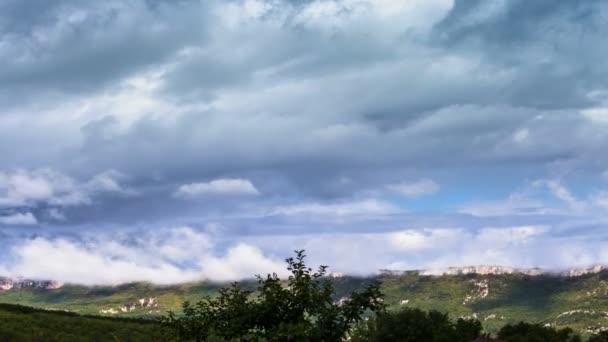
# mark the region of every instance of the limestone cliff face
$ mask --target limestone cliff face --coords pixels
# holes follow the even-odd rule
[[[479,265],[477,266],[451,267],[440,269],[429,269],[416,271],[421,275],[431,276],[452,275],[474,274],[483,275],[519,274],[523,274],[532,276],[536,276],[546,274],[550,274],[571,277],[579,276],[587,274],[596,274],[608,270],[608,266],[602,265],[596,265],[586,268],[578,268],[561,271],[554,271],[544,270],[540,268],[518,268],[495,265]],[[398,274],[404,272],[398,271],[387,271],[385,270],[382,272],[387,273]]]
[[[571,269],[562,273],[562,275],[569,276],[578,276],[586,274],[596,274],[606,270],[608,270],[608,267],[604,265],[595,265],[593,266],[588,268],[576,269]]]
[[[531,275],[538,275],[546,273],[542,270],[537,268],[524,269],[509,267],[494,265],[481,265],[479,266],[451,267],[445,269],[423,270],[418,273],[421,275],[451,275],[470,274],[489,275],[512,274],[517,273]]]
[[[587,274],[596,274],[604,271],[608,271],[608,265],[595,265],[585,268],[575,268],[562,271],[556,271],[544,270],[540,268],[519,268],[496,265],[479,265],[475,266],[453,267],[435,269],[429,269],[408,271],[390,270],[380,270],[380,274],[397,275],[409,272],[415,272],[423,276],[462,275],[472,274],[483,275],[522,274],[533,276],[548,274],[570,277],[575,277]],[[39,280],[27,279],[19,277],[15,278],[7,277],[0,277],[0,292],[15,289],[35,288],[40,289],[56,289],[62,287],[63,283],[52,280]],[[328,275],[334,278],[341,278],[347,275],[341,272],[333,272]]]
[[[33,288],[44,289],[55,289],[59,288],[63,285],[58,282],[50,280],[35,280],[20,278],[12,278],[0,277],[0,291],[7,291],[13,289]]]

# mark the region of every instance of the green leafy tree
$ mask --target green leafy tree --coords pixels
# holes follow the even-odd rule
[[[508,342],[544,342],[548,341],[557,342],[582,342],[581,337],[570,328],[559,329],[559,330],[552,327],[548,327],[538,324],[532,324],[521,322],[513,325],[509,324],[502,327],[498,333],[498,338]]]
[[[480,321],[471,319],[465,319],[459,318],[456,322],[455,327],[454,325],[456,340],[459,341],[471,341],[475,339],[480,336],[483,329],[483,327]]]
[[[390,342],[394,341],[405,342],[468,342],[480,336],[482,328],[481,323],[476,320],[468,320],[460,319],[455,323],[451,321],[447,315],[436,311],[425,312],[419,309],[406,309],[396,312],[386,312],[380,313],[374,318],[357,326],[353,331],[351,340],[354,342],[360,342],[367,341],[371,342],[382,341]]]
[[[588,340],[588,342],[608,342],[608,331],[603,331],[601,332],[600,332],[591,336]]]
[[[235,282],[228,288],[221,290],[217,298],[208,297],[194,305],[187,302],[183,303],[183,315],[178,315],[172,312],[163,319],[163,324],[175,339],[191,341],[341,341],[354,324],[362,320],[366,312],[382,312],[385,308],[379,282],[373,283],[361,291],[352,293],[350,297],[338,304],[334,300],[334,285],[326,276],[327,266],[321,266],[316,272],[306,266],[304,251],[296,251],[296,257],[286,259],[287,267],[291,274],[285,282],[274,273],[265,277],[257,276],[258,285],[255,293],[244,290]]]

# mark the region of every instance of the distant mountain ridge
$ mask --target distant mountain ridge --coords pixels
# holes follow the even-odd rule
[[[379,271],[379,275],[402,275],[410,273],[415,273],[421,276],[475,275],[492,275],[521,274],[530,276],[549,275],[569,277],[575,277],[590,274],[597,274],[602,272],[608,270],[608,265],[598,264],[585,268],[575,268],[558,271],[539,268],[521,268],[497,265],[476,265],[457,267],[451,267],[432,269],[406,270],[401,270],[383,269]],[[27,288],[50,289],[58,289],[65,284],[56,280],[46,279],[33,279],[21,277],[4,277],[0,276],[0,292],[15,289]],[[343,272],[332,272],[327,275],[333,278],[339,278],[352,276]]]
[[[20,277],[13,278],[7,277],[0,277],[0,291],[5,291],[13,289],[33,288],[42,289],[56,289],[60,288],[63,284],[59,282],[52,280],[38,280],[28,279]]]
[[[446,312],[453,318],[475,318],[480,320],[487,331],[494,332],[506,323],[513,323],[521,320],[559,327],[570,327],[582,333],[589,333],[608,330],[608,267],[597,265],[592,267],[555,272],[538,269],[522,269],[500,266],[485,266],[453,267],[440,270],[400,271],[386,271],[367,277],[358,277],[336,272],[329,275],[333,279],[336,292],[334,300],[338,302],[348,297],[351,292],[360,289],[375,280],[379,280],[389,310],[398,310],[407,307]],[[158,317],[170,310],[179,311],[183,300],[195,303],[208,295],[217,295],[219,289],[229,284],[204,281],[177,285],[155,285],[148,283],[133,283],[114,286],[85,286],[19,278],[0,278],[0,302],[24,305],[50,310],[67,311],[83,314],[124,317]],[[242,282],[243,288],[254,291],[257,284],[254,280],[246,280]]]
[[[496,265],[480,265],[474,266],[452,267],[433,269],[411,270],[406,271],[394,270],[380,270],[381,274],[389,274],[396,275],[409,273],[413,272],[423,276],[463,275],[473,274],[486,275],[522,274],[532,276],[547,275],[551,275],[569,277],[574,277],[589,274],[596,274],[608,270],[608,266],[599,264],[584,268],[574,268],[566,270],[557,271],[540,268],[520,268]]]

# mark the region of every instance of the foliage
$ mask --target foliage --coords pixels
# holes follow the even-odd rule
[[[306,266],[304,251],[297,251],[295,258],[285,259],[291,274],[285,283],[275,274],[269,275],[265,278],[258,276],[257,292],[253,293],[242,289],[238,283],[233,283],[230,287],[220,290],[218,298],[208,297],[193,305],[188,302],[183,303],[183,315],[178,315],[171,312],[162,322],[177,339],[199,341],[209,340],[268,341],[341,341],[353,324],[362,320],[366,312],[383,312],[384,306],[379,283],[375,282],[369,285],[359,292],[353,292],[348,299],[337,303],[333,300],[334,290],[332,281],[326,277],[326,266],[322,266],[315,272]]]
[[[10,304],[0,304],[0,341],[134,341],[144,341],[149,342],[166,340],[163,336],[159,326],[156,321],[148,320],[121,319],[85,316],[81,316],[74,313],[49,311]]]
[[[557,329],[537,324],[532,324],[521,322],[514,324],[508,324],[502,327],[498,333],[498,338],[508,342],[543,342],[547,341],[558,342],[578,342],[582,341],[581,337],[573,332],[571,328]]]
[[[591,336],[588,341],[589,342],[608,342],[608,331],[603,331]]]
[[[482,328],[481,323],[476,320],[470,320],[458,319],[455,323],[451,321],[447,315],[436,311],[431,311],[427,312],[417,309],[406,309],[396,312],[384,312],[371,319],[364,323],[358,325],[353,331],[351,341],[356,342],[370,341],[368,342],[383,341],[390,342],[394,341],[405,342],[468,342],[480,336]]]

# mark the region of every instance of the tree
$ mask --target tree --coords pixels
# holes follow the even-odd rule
[[[483,327],[480,321],[471,319],[466,319],[460,318],[456,321],[455,328],[456,341],[471,341],[481,336],[481,334]]]
[[[600,332],[591,336],[588,340],[588,342],[608,342],[608,331],[603,331],[601,332]]]
[[[508,342],[543,342],[547,341],[558,342],[582,342],[581,337],[570,328],[559,329],[543,326],[539,324],[532,324],[521,322],[513,325],[509,324],[502,327],[498,333],[498,338]]]
[[[352,341],[357,342],[370,341],[368,342],[382,341],[390,342],[394,341],[405,342],[469,342],[480,336],[482,328],[481,323],[476,320],[468,320],[460,319],[455,323],[450,320],[448,315],[435,311],[426,312],[419,309],[405,309],[397,312],[383,312],[368,321],[358,325],[354,330],[352,336]]]
[[[218,298],[208,297],[192,306],[189,302],[183,303],[183,315],[178,315],[172,312],[161,321],[174,338],[189,341],[319,341],[341,341],[354,324],[362,320],[366,312],[383,312],[385,307],[379,283],[375,282],[359,292],[352,293],[348,299],[337,303],[333,300],[334,290],[333,283],[326,276],[327,266],[322,266],[315,272],[305,265],[305,251],[296,251],[296,257],[286,259],[287,267],[291,274],[285,282],[275,274],[270,274],[265,277],[257,276],[257,291],[253,293],[242,289],[238,283],[233,283],[230,287],[220,290]]]

